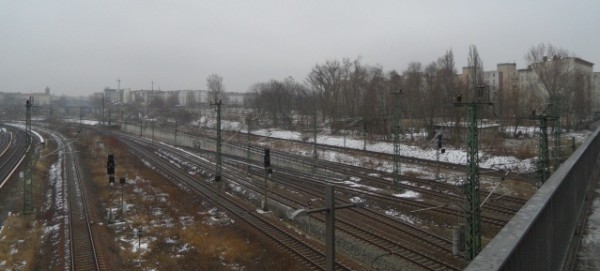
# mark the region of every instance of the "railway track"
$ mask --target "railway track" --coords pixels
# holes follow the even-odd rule
[[[390,251],[390,255],[399,257],[426,270],[459,270],[462,260],[458,257],[452,255],[451,241],[424,231],[414,226],[394,220],[368,209],[361,208],[338,213],[337,229],[362,243],[376,247],[384,251]],[[278,177],[274,176],[271,180],[286,187],[284,190],[293,190],[295,193],[284,193],[280,190],[270,190],[271,198],[292,208],[298,208],[304,204],[306,198],[318,198],[322,196],[322,189],[324,185],[316,182],[309,185],[297,182],[292,176]],[[264,188],[254,182],[249,181],[244,174],[235,169],[246,168],[239,164],[231,163],[230,159],[226,159],[223,173],[225,178],[258,193]],[[158,156],[167,159],[185,163],[191,170],[196,171],[199,166],[209,169],[215,166],[205,162],[195,162],[199,159],[188,154],[180,154],[170,153],[164,151],[157,151]],[[337,200],[349,203],[346,199],[336,196]],[[325,219],[316,214],[319,220]],[[306,197],[302,197],[297,194],[302,193]],[[396,234],[389,235],[390,231]],[[259,175],[260,180],[260,170],[257,170]],[[415,242],[420,244],[415,246]]]
[[[50,130],[46,130],[57,142],[58,148],[63,150],[58,152],[59,157],[62,161],[63,176],[67,186],[67,200],[69,208],[68,223],[70,258],[70,264],[71,270],[107,270],[99,256],[96,249],[96,244],[90,223],[90,219],[88,215],[88,209],[85,192],[82,188],[82,182],[78,158],[74,149],[63,136]]]
[[[388,202],[391,204],[401,203],[412,208],[412,210],[436,207],[440,210],[434,210],[440,213],[444,213],[448,215],[456,215],[456,209],[451,207],[462,201],[459,195],[452,194],[447,191],[441,191],[437,189],[430,189],[417,185],[409,185],[400,183],[400,188],[417,192],[427,196],[429,201],[437,204],[422,202],[395,196],[388,191],[388,189],[374,190],[366,189],[346,184],[340,187],[344,190],[348,191],[354,194],[362,194],[370,197],[375,200]],[[500,202],[488,202],[483,209],[486,214],[483,214],[483,222],[499,227],[504,226],[508,221],[520,208],[511,208]],[[332,180],[326,176],[315,176],[312,174],[300,173],[283,168],[279,168],[277,172],[287,174],[290,178],[294,176],[303,178],[312,182],[327,182],[340,185],[340,181]],[[357,176],[364,180],[370,180],[381,181],[381,179],[368,175],[361,175],[350,172],[353,176]],[[411,180],[417,178],[406,177],[405,180]]]
[[[436,270],[441,268],[442,269],[456,270],[458,267],[452,265],[448,266],[443,264],[436,266],[430,262],[435,262],[435,259],[427,259],[427,257],[418,256],[412,255],[401,255],[407,257],[414,259],[417,263],[417,265],[423,264],[429,267],[423,267],[426,269]],[[365,239],[368,234],[366,234],[364,229],[357,229],[350,224],[351,223],[342,224],[346,227],[345,231],[358,237]],[[442,208],[432,210],[433,212],[442,213],[446,215],[456,216],[457,210],[448,206],[438,206]],[[483,217],[483,222],[491,224],[502,227],[506,223],[507,219],[501,219],[495,220],[492,218],[487,218]],[[358,175],[362,178],[368,179],[369,175],[372,182],[375,178],[372,177],[373,171],[370,172],[365,172],[358,174],[360,173],[355,172],[352,174]],[[341,166],[332,162],[331,164],[326,166],[328,168],[333,170],[337,167]],[[353,171],[352,166],[349,166],[344,168],[346,172],[342,174],[346,174]],[[351,190],[350,188],[349,192],[358,193],[365,193],[359,189]],[[415,208],[421,208],[436,207],[434,206],[421,205],[419,206],[415,206]],[[509,213],[512,215],[512,211],[516,212],[516,210],[511,210],[510,208],[506,208],[505,213]],[[386,199],[386,200],[393,201],[397,202],[399,199],[397,197]],[[376,197],[380,198],[383,196],[372,193],[369,197]],[[442,250],[447,252],[449,246],[447,242]],[[421,181],[420,185],[423,185],[423,180],[414,179],[409,181],[416,182]],[[447,196],[437,195],[437,197],[448,199],[454,199]],[[290,173],[298,179],[298,173]],[[214,165],[208,165],[207,167],[210,172],[210,167],[214,168]],[[399,254],[400,250],[396,249],[394,253]],[[294,161],[298,161],[297,157],[288,159],[297,159]],[[392,197],[391,195],[387,195],[384,197]],[[460,168],[462,170],[464,166],[461,165]],[[384,178],[379,178],[382,182]],[[311,177],[302,177],[308,179]],[[385,245],[380,246],[385,248]],[[380,172],[375,174],[382,174]],[[427,184],[431,186],[431,183]],[[502,213],[502,210],[498,211]],[[374,243],[378,241],[373,241],[372,241]],[[444,265],[446,267],[440,267]],[[455,185],[453,188],[456,189]],[[254,189],[259,189],[258,187]],[[321,164],[318,166],[322,166]],[[354,233],[351,232],[354,231]]]
[[[368,189],[346,185],[342,185],[342,180],[333,178],[329,176],[306,172],[301,172],[283,167],[278,167],[274,175],[273,180],[277,180],[293,189],[300,191],[304,189],[308,189],[316,184],[330,184],[338,186],[338,190],[350,195],[361,195],[373,201],[386,203],[395,206],[401,205],[407,210],[417,210],[426,209],[426,211],[442,215],[448,218],[456,217],[457,213],[456,198],[445,195],[440,191],[433,191],[411,186],[406,186],[407,189],[416,190],[422,190],[433,196],[441,198],[444,201],[435,201],[439,204],[433,204],[395,196],[382,189]],[[498,228],[503,227],[518,209],[502,209],[500,207],[495,208],[499,215],[482,214],[482,222]],[[242,168],[261,168],[258,165],[248,162],[244,158],[228,155],[221,156],[227,159],[223,162],[229,164],[233,167]],[[210,156],[214,156],[214,153],[209,151],[202,151]],[[320,195],[321,190],[312,192]],[[300,182],[304,186],[297,186]],[[277,178],[278,174],[281,177]]]
[[[175,167],[159,157],[152,151],[148,149],[147,143],[133,137],[120,135],[120,140],[129,147],[132,152],[145,159],[159,169],[164,174],[177,181],[211,201],[225,210],[229,214],[245,224],[255,231],[268,238],[278,246],[286,249],[296,258],[300,259],[312,270],[324,270],[325,266],[325,256],[322,251],[302,239],[283,225],[264,216],[256,212],[254,207],[247,204],[227,194],[214,189],[213,185],[209,182],[197,180],[186,171]],[[351,267],[337,261],[336,266],[336,270],[351,270]]]
[[[26,156],[27,151],[29,151],[29,146],[26,145],[26,132],[21,129],[15,128],[11,126],[2,126],[9,133],[2,133],[3,135],[1,140],[2,148],[0,167],[0,190],[12,176],[17,169],[24,160]]]
[[[380,184],[385,187],[389,187],[391,184],[389,180],[394,177],[391,173],[378,170],[325,160],[319,160],[319,166],[329,170],[336,171],[344,175],[360,177],[362,179],[366,179]],[[458,185],[449,184],[442,182],[437,182],[433,180],[402,175],[400,179],[418,184],[406,188],[417,189],[425,193],[431,193],[418,188],[418,185],[435,186],[435,189],[440,190],[442,189],[447,190],[443,193],[437,193],[444,197],[448,192],[455,191],[459,189]],[[314,166],[311,158],[286,152],[272,150],[273,155],[280,155],[285,159],[310,166]],[[494,193],[492,193],[492,196],[497,197],[501,197],[505,200],[515,203],[519,207],[527,201],[521,198]],[[490,191],[481,191],[480,196],[484,197],[488,195]],[[262,151],[259,149],[254,147],[253,151],[257,152]],[[518,208],[511,211],[518,211]]]

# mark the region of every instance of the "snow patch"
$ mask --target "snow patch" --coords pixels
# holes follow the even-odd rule
[[[420,193],[410,190],[408,190],[402,193],[396,194],[392,194],[396,197],[403,198],[418,198],[422,195]]]

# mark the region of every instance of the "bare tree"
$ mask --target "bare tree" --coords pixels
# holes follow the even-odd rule
[[[289,77],[282,81],[272,80],[268,82],[255,84],[252,89],[256,94],[255,105],[259,114],[263,115],[272,120],[274,127],[283,124],[289,129],[293,129],[293,122],[295,114],[301,108],[305,106],[303,99],[308,92],[305,86],[297,82],[293,78]]]
[[[437,93],[440,99],[440,103],[445,104],[449,104],[453,102],[455,98],[459,93],[456,76],[457,72],[455,66],[453,51],[448,49],[445,54],[437,60],[438,71],[437,76],[437,80],[439,84],[439,90]],[[441,115],[448,116],[456,114],[458,112],[455,110],[451,110],[449,106],[440,106]]]
[[[207,77],[207,81],[208,97],[210,102],[215,102],[221,100],[225,98],[224,96],[225,88],[223,83],[223,79],[220,75],[216,74],[212,74]]]
[[[344,114],[346,117],[353,118],[357,117],[359,114],[361,105],[365,95],[366,83],[368,75],[368,67],[363,66],[360,62],[360,59],[357,59],[352,62],[349,73],[349,77],[344,88]]]
[[[590,84],[586,84],[586,76],[581,71],[575,70],[573,74],[571,82],[568,87],[568,93],[570,93],[570,101],[566,105],[565,112],[568,117],[566,125],[569,129],[574,122],[577,128],[581,128],[584,122],[589,119],[592,110],[590,101],[592,100],[590,89]]]
[[[478,90],[483,84],[484,75],[483,70],[483,63],[480,57],[476,46],[472,44],[469,48],[468,60],[469,72],[469,76],[467,82],[467,88],[469,91],[466,96],[467,99],[471,99],[482,98],[483,96],[482,89]]]
[[[427,129],[428,132],[432,132],[436,115],[440,115],[441,102],[439,93],[441,88],[440,85],[440,67],[438,66],[438,62],[431,62],[425,69],[423,75],[425,85],[424,85],[422,94],[420,98],[420,102],[419,104],[421,108],[423,123]]]
[[[329,118],[334,122],[341,118],[340,109],[342,90],[347,79],[350,62],[345,60],[343,64],[336,60],[331,60],[322,65],[317,64],[308,75],[307,81],[320,98],[321,112],[323,112],[323,119]]]
[[[412,62],[408,64],[407,70],[403,74],[404,79],[403,81],[404,91],[404,95],[410,106],[407,110],[408,117],[421,116],[423,108],[419,106],[423,97],[423,92],[422,92],[424,84],[422,66],[420,62]]]
[[[572,69],[570,63],[566,58],[570,56],[567,51],[561,48],[556,47],[551,44],[540,43],[536,46],[530,48],[525,57],[530,67],[536,75],[541,87],[551,99],[556,98],[560,99],[560,98],[564,93],[570,77]]]

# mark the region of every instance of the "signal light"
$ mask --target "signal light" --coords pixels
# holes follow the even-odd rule
[[[114,156],[113,154],[109,154],[108,156],[107,165],[107,174],[112,175],[115,173],[115,165]]]
[[[110,175],[109,178],[109,184],[111,184],[115,182],[115,177],[112,175]]]
[[[266,148],[264,150],[264,158],[263,163],[264,161],[264,167],[266,168],[270,167],[270,149]]]

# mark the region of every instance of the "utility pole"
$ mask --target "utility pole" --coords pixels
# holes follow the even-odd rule
[[[120,178],[121,192],[121,219],[124,220],[124,202],[123,197],[124,199],[124,193],[123,189],[124,185],[126,182],[126,177],[122,177]]]
[[[318,161],[317,144],[317,118],[316,113],[313,117],[313,156],[315,171],[317,166]]]
[[[80,106],[80,116],[79,121],[80,119],[79,124],[79,131],[77,132],[81,132],[82,130],[82,120],[83,112],[83,108],[84,107]]]
[[[555,172],[560,165],[561,145],[561,140],[560,109],[560,101],[561,99],[560,94],[556,94],[551,98],[555,101],[550,101],[553,105],[553,110],[552,114],[556,119],[554,123],[553,131],[554,147],[552,151],[553,169]]]
[[[215,179],[216,183],[221,181],[222,173],[221,149],[221,108],[222,102],[220,99],[219,101],[212,104],[210,105],[216,105],[217,107],[217,128],[216,126],[217,134],[216,159],[216,170]]]
[[[467,230],[465,244],[465,258],[469,261],[475,258],[481,249],[481,226],[480,213],[481,211],[479,193],[480,186],[479,177],[478,142],[477,110],[480,105],[494,105],[490,102],[483,102],[479,101],[483,94],[484,85],[479,85],[478,88],[479,97],[474,102],[463,102],[460,94],[456,99],[454,106],[459,107],[467,107],[468,111],[467,164],[467,182],[465,185],[466,207],[465,205],[466,226]]]
[[[178,145],[177,144],[177,133],[178,123],[176,118],[175,123],[174,138],[174,146]]]
[[[155,119],[152,119],[151,125],[152,129],[152,143],[154,144],[155,139],[154,130]]]
[[[121,110],[121,125],[125,130],[126,131],[125,125],[124,122],[124,112],[125,111]]]
[[[386,89],[387,88],[383,87],[381,93],[381,135],[385,135],[384,136],[387,141],[386,124],[386,105],[385,101],[386,95]]]
[[[34,102],[33,97],[29,97],[26,101],[26,138],[26,143],[28,148],[27,155],[27,167],[25,173],[24,181],[23,200],[24,198],[23,207],[23,213],[29,213],[33,212],[32,191],[32,154],[31,156],[32,148],[32,144],[31,117],[31,113],[32,107]]]
[[[142,137],[143,120],[140,118],[140,124],[139,137]]]
[[[104,123],[104,111],[105,97],[105,93],[102,93],[102,104],[101,119],[101,124],[103,127]]]
[[[247,169],[248,173],[250,172],[250,168],[251,150],[251,117],[250,115],[246,117],[247,129],[247,159],[248,165]]]
[[[216,126],[217,134],[216,159],[215,182],[216,190],[215,188],[216,196],[216,200],[217,206],[219,203],[219,193],[221,189],[222,175],[221,152],[221,109],[222,101],[220,100],[212,104],[217,106],[217,128]],[[219,216],[217,212],[217,217]]]
[[[363,151],[366,151],[367,139],[367,121],[368,120],[364,119],[363,126],[363,137],[364,141],[363,142]]]
[[[400,178],[401,174],[400,141],[401,118],[400,115],[400,95],[402,95],[402,89],[399,89],[399,91],[394,93],[394,109],[393,113],[394,133],[394,170],[393,168],[394,174],[394,190],[399,192]]]
[[[538,147],[538,158],[537,165],[538,177],[540,180],[541,185],[549,178],[550,174],[549,170],[550,166],[548,139],[548,133],[547,129],[548,127],[547,122],[550,120],[558,121],[558,117],[554,116],[547,116],[546,114],[536,115],[535,109],[530,116],[530,119],[539,121],[540,135]]]

